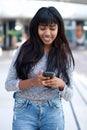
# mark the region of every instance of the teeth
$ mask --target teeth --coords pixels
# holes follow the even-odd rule
[[[51,39],[49,38],[44,38],[44,40],[49,41]]]

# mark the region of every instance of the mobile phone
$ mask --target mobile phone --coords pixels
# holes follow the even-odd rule
[[[53,76],[54,72],[45,71],[44,73],[43,71],[43,76],[46,77],[50,77],[50,80]]]

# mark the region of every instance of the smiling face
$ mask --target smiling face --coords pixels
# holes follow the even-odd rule
[[[44,47],[49,47],[47,48],[51,47],[51,46],[53,42],[57,36],[58,32],[58,25],[54,23],[51,23],[47,25],[45,24],[39,24],[38,29],[38,34],[40,38],[44,44]]]

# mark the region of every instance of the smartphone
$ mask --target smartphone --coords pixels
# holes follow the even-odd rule
[[[50,72],[46,71],[44,73],[43,71],[43,76],[46,77],[50,77],[50,80],[53,76],[54,72]]]

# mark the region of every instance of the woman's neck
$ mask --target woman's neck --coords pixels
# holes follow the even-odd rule
[[[44,46],[44,51],[48,53],[50,51],[51,47],[52,46]]]

